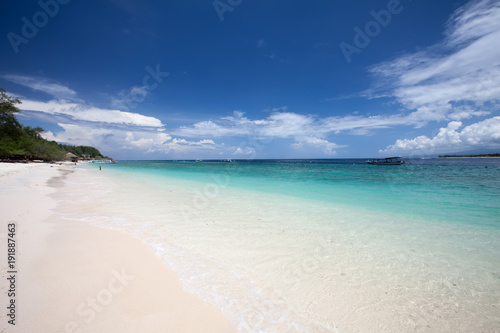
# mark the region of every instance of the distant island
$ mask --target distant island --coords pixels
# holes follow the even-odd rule
[[[6,94],[5,90],[0,88],[0,161],[5,162],[26,161],[42,161],[46,162],[67,160],[75,162],[79,160],[89,160],[112,161],[112,158],[102,155],[98,149],[90,146],[75,146],[62,144],[44,139],[40,134],[45,131],[40,127],[23,126],[16,119],[15,114],[21,112],[16,106],[16,104],[21,104],[21,101]]]
[[[442,158],[500,158],[500,153],[494,153],[490,154],[483,154],[465,155],[440,155],[437,157]]]

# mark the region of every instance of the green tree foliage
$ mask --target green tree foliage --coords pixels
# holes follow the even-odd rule
[[[440,155],[437,157],[442,158],[470,158],[489,157],[500,157],[500,153],[492,153],[488,154],[481,154],[463,155]]]
[[[0,88],[0,159],[29,160],[39,159],[47,161],[57,161],[64,160],[68,151],[82,158],[91,159],[111,159],[102,155],[97,148],[86,146],[75,146],[60,144],[54,141],[49,141],[41,137],[41,134],[44,130],[40,127],[22,126],[16,119],[15,114],[21,111],[15,106],[22,103],[20,100],[7,95],[5,91]]]
[[[63,149],[74,154],[83,158],[98,159],[100,159],[109,158],[102,155],[99,150],[93,147],[89,146],[79,146],[61,145]]]
[[[11,136],[20,136],[22,126],[19,123],[15,117],[15,113],[19,112],[19,110],[16,106],[16,104],[21,104],[20,100],[11,97],[7,95],[3,89],[0,89],[0,130],[1,128],[0,137]]]

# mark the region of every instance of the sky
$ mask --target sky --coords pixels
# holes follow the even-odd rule
[[[318,1],[270,0],[53,0],[27,1],[3,0],[0,15],[0,87],[21,100],[19,120],[23,125],[44,127],[43,137],[62,143],[94,146],[113,158],[123,160],[317,158],[363,158],[388,156],[429,157],[439,154],[475,151],[500,151],[500,1],[484,0],[358,0]]]

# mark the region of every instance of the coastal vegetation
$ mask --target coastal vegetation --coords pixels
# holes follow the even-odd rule
[[[495,157],[500,158],[500,153],[492,153],[488,154],[481,154],[463,155],[440,155],[437,157],[442,158],[486,158],[491,157],[489,158]]]
[[[19,99],[8,96],[4,89],[0,89],[0,158],[2,161],[9,160],[32,160],[59,161],[68,159],[67,153],[71,153],[82,159],[111,159],[102,155],[97,148],[86,146],[74,146],[62,144],[44,139],[41,135],[44,131],[42,127],[36,127],[24,126],[19,123],[15,115],[21,111],[16,105],[22,103]]]

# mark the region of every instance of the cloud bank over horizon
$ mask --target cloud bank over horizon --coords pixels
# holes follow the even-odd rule
[[[448,22],[444,40],[440,43],[418,52],[405,55],[390,61],[372,67],[371,72],[375,76],[387,87],[385,93],[394,98],[407,109],[414,109],[413,116],[421,122],[422,126],[431,121],[439,122],[453,120],[446,128],[441,128],[438,135],[431,139],[423,136],[413,139],[401,139],[381,152],[415,153],[416,150],[426,154],[446,151],[450,149],[457,151],[473,148],[490,147],[500,148],[500,142],[492,129],[498,130],[498,117],[493,117],[468,126],[463,131],[468,129],[481,137],[473,144],[470,138],[464,141],[464,145],[460,146],[461,141],[457,141],[457,130],[462,120],[498,113],[500,102],[500,4],[497,0],[472,1],[455,11]]]

